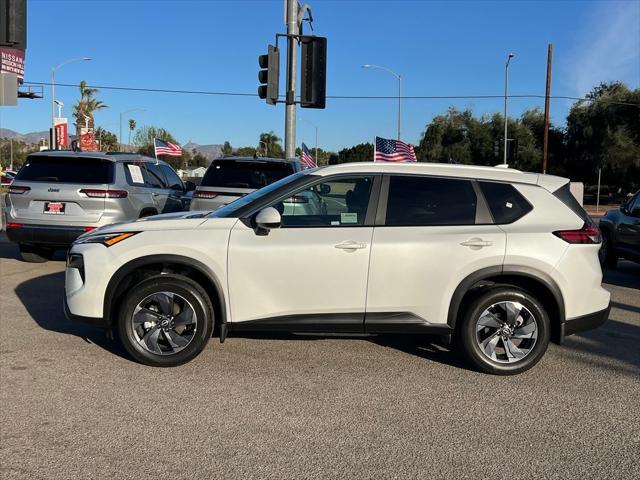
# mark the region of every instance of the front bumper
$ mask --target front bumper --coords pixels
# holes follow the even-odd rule
[[[63,307],[66,318],[71,321],[76,323],[80,323],[104,329],[110,328],[107,322],[102,318],[90,317],[86,317],[72,314],[67,303],[66,292],[63,298]]]
[[[6,228],[6,233],[9,240],[16,243],[21,243],[35,245],[42,245],[62,247],[69,247],[77,237],[86,232],[85,227],[80,227],[33,225],[24,225],[18,228],[12,227]]]
[[[566,337],[573,334],[597,328],[607,321],[611,308],[611,303],[609,302],[608,306],[604,309],[596,312],[571,319],[567,319],[565,322],[561,324],[560,331],[560,344],[564,343]]]

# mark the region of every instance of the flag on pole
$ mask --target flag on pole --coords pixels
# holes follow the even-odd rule
[[[417,160],[413,145],[405,143],[399,140],[386,139],[381,137],[375,137],[375,143],[374,162],[417,162]]]
[[[300,157],[300,160],[306,167],[311,168],[315,168],[316,166],[314,159],[306,145],[303,142],[302,145]]]
[[[170,142],[166,142],[162,140],[155,138],[154,141],[154,147],[156,159],[159,155],[174,156],[182,156],[182,149],[180,146]]]

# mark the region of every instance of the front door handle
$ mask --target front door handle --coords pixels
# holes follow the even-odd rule
[[[460,245],[465,246],[478,248],[487,247],[493,245],[493,241],[486,241],[480,238],[473,238],[466,241],[460,243]]]
[[[348,250],[363,249],[367,247],[367,244],[353,241],[346,241],[339,244],[335,245],[335,248],[346,250]]]

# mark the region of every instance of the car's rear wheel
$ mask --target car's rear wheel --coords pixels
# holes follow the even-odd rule
[[[598,253],[600,262],[602,267],[606,268],[615,269],[617,265],[617,256],[612,245],[611,236],[609,232],[603,229],[602,234],[602,241],[600,249]]]
[[[154,276],[143,281],[130,290],[124,300],[118,319],[118,332],[123,346],[132,357],[141,363],[152,366],[169,367],[181,365],[193,359],[203,350],[212,334],[214,324],[213,309],[208,295],[200,285],[189,278],[179,275],[168,274]]]
[[[464,353],[473,366],[484,372],[502,375],[518,374],[534,366],[542,357],[546,351],[549,341],[549,317],[538,300],[528,293],[514,287],[501,287],[490,290],[476,298],[463,313],[457,334]]]
[[[50,248],[36,246],[24,244],[19,244],[19,249],[21,257],[25,262],[36,263],[42,263],[46,262],[52,258],[54,250]]]

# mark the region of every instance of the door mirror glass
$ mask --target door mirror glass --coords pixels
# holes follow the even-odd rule
[[[318,193],[321,195],[328,195],[331,191],[331,186],[328,184],[324,183],[317,186],[318,188]]]
[[[281,214],[276,208],[272,207],[266,207],[260,211],[257,215],[255,219],[256,226],[258,230],[256,233],[260,233],[265,234],[271,229],[275,228],[279,228],[281,224]]]
[[[190,192],[188,191],[193,191],[196,189],[196,185],[194,182],[190,181],[185,181],[184,183],[184,187],[185,191]]]

